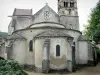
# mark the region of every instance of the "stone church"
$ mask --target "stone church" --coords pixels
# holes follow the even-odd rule
[[[88,64],[89,62],[93,62],[94,58],[94,55],[96,58],[95,52],[94,45],[85,39],[79,29],[79,18],[78,13],[77,0],[58,0],[58,13],[57,13],[51,8],[50,8],[48,4],[47,4],[41,9],[36,13],[33,16],[32,13],[32,9],[15,9],[13,15],[9,17],[13,18],[12,19],[8,27],[8,35],[7,40],[5,44],[7,55],[7,59],[13,59],[17,61],[22,64],[23,64],[27,67],[33,67],[33,70],[37,72],[47,72],[50,70],[62,70],[66,69],[71,72],[73,71],[77,64]]]

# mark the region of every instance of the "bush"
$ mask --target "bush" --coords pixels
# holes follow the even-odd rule
[[[22,65],[20,65],[17,61],[9,60],[0,60],[0,75],[29,75],[22,70],[24,69]]]
[[[100,49],[98,49],[97,48],[96,53],[100,54]]]

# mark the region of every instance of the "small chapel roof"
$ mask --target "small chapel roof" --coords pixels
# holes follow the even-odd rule
[[[14,34],[12,35],[7,37],[7,39],[11,40],[16,39],[26,39],[26,38],[18,34]]]
[[[79,41],[86,41],[87,40],[85,36],[83,35],[82,35],[79,37]]]
[[[17,9],[15,8],[13,15],[14,16],[31,16],[32,14],[32,9]]]

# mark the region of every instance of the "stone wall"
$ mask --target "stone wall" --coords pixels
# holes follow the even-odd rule
[[[78,42],[77,42],[79,37],[81,34],[79,31],[66,29],[60,28],[50,28],[46,27],[48,28],[35,28],[22,30],[15,32],[16,33],[20,34],[21,35],[27,39],[27,45],[28,45],[30,40],[35,39],[33,38],[39,34],[44,33],[42,32],[53,31],[58,31],[59,33],[59,31],[65,34],[67,34],[74,38],[74,42],[76,43],[75,50],[76,48],[76,53],[75,51],[76,55],[75,58],[76,56],[76,61],[80,60],[79,59],[78,56],[79,58],[79,53],[78,55],[79,50],[78,46]],[[28,59],[32,57],[32,52],[27,52],[27,57],[28,55],[27,61],[27,65],[29,63],[28,60]],[[33,48],[34,46],[34,40],[33,42]],[[34,55],[34,52],[33,53]]]
[[[5,60],[6,58],[6,52],[5,54],[6,50],[6,47],[4,42],[3,41],[0,47],[0,57],[4,58]]]
[[[100,49],[100,44],[95,45]]]
[[[93,62],[93,46],[90,42],[83,40],[85,41],[79,41],[79,57],[80,59],[79,64],[88,64],[88,62]]]
[[[67,38],[54,38],[50,40],[50,68],[53,69],[59,69],[57,70],[61,69],[65,69],[67,67],[66,60],[67,62],[67,57],[68,45]],[[59,45],[60,47],[60,56],[56,56],[56,46]]]
[[[44,47],[43,49],[44,45],[43,47],[44,43],[44,40],[38,39],[40,40],[36,40],[35,43],[35,65],[37,68],[41,68],[42,70],[42,66],[43,56],[43,51]]]
[[[60,23],[66,26],[66,28],[71,29],[79,30],[79,17],[77,16],[61,16],[60,21]]]
[[[79,64],[87,64],[88,62],[88,42],[84,41],[79,41]]]
[[[37,70],[41,69],[42,70],[43,61],[45,60],[46,62],[46,60],[49,61],[48,64],[50,61],[50,67],[49,65],[50,69],[57,70],[66,69],[70,69],[68,70],[73,71],[71,70],[72,62],[72,50],[71,52],[72,49],[70,44],[68,43],[67,38],[62,38],[64,37],[60,38],[49,38],[41,39],[43,38],[39,39],[36,39],[35,42],[35,67],[39,69]],[[44,50],[48,48],[44,48],[44,44],[46,39],[49,39],[50,41],[49,47],[50,45],[49,49],[50,53],[49,51],[49,58],[47,54],[46,55]],[[59,45],[60,47],[60,56],[56,56],[56,46]],[[67,62],[71,61],[70,62],[70,63]]]
[[[15,25],[14,29],[15,27],[15,31],[20,29],[24,29],[28,27],[31,23],[31,19],[32,20],[30,16],[19,16],[21,17],[16,17],[16,21]]]
[[[14,41],[13,44],[12,49],[10,55],[11,53],[10,58],[11,59],[13,59],[17,61],[22,64],[25,64],[26,59],[26,55],[27,49],[26,41],[22,39],[18,39]]]

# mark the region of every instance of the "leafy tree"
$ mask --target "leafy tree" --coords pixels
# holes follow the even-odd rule
[[[85,29],[86,28],[84,32],[88,40],[94,40],[97,44],[100,40],[100,2],[99,0],[96,6],[95,6],[91,12],[90,17],[88,21],[88,23],[89,24],[85,25]]]
[[[17,61],[9,60],[0,60],[0,75],[29,75],[23,71],[23,66],[18,63]]]

